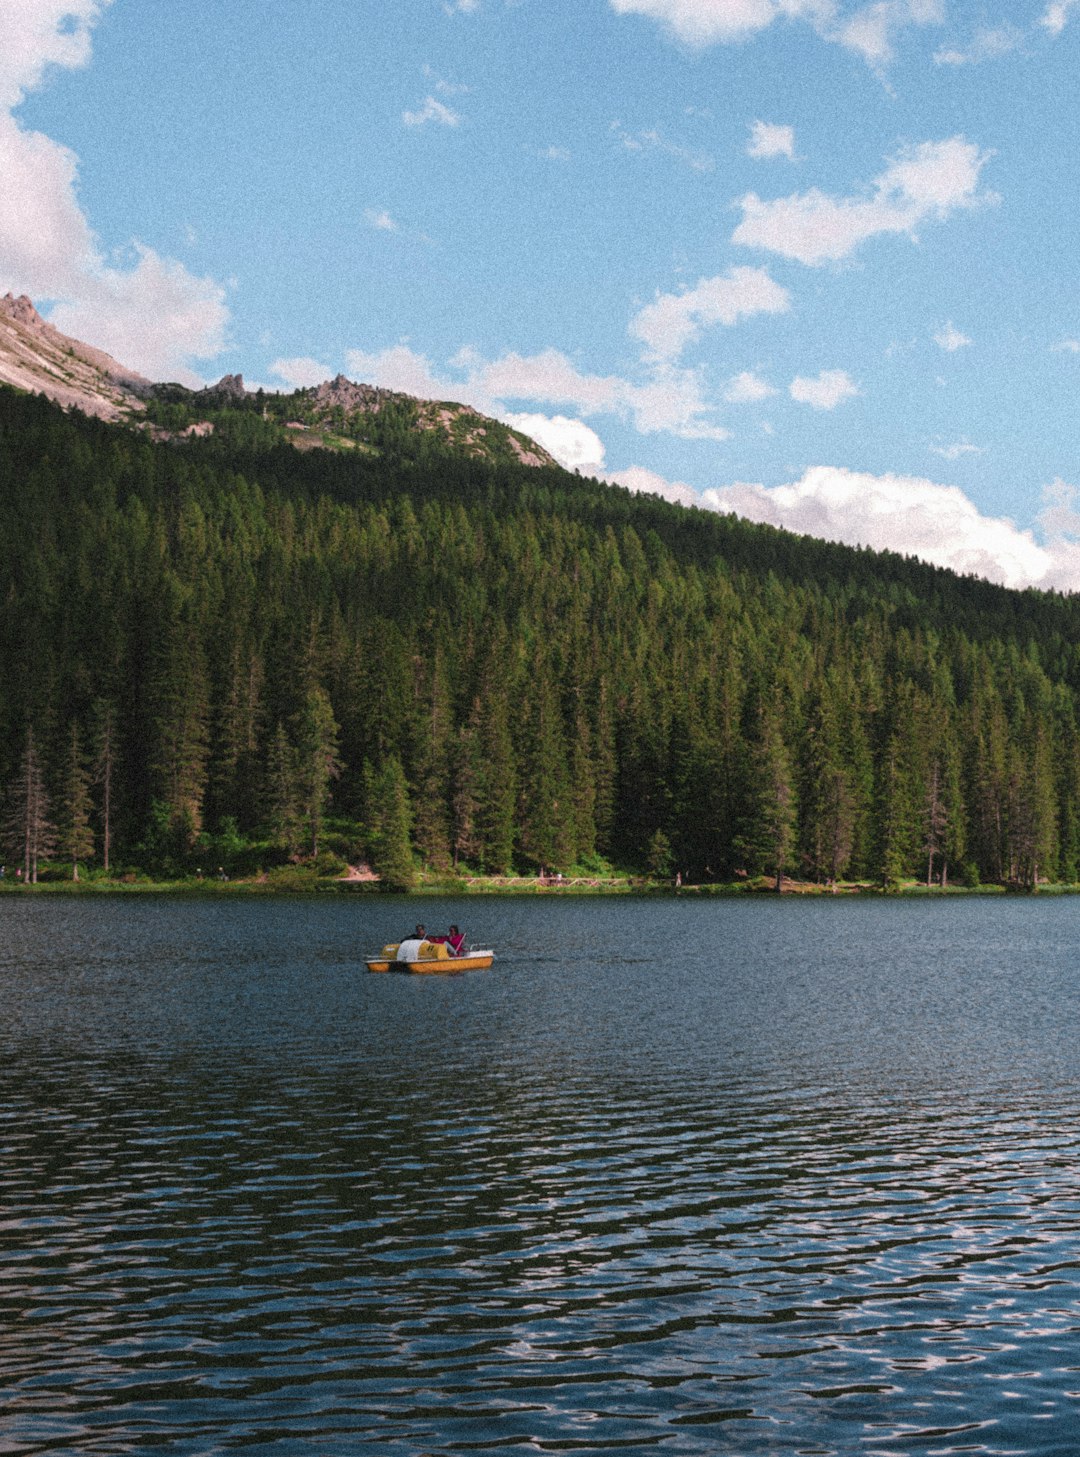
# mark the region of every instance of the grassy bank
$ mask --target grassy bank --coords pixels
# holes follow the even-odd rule
[[[257,875],[225,878],[190,876],[164,880],[132,872],[111,878],[94,871],[73,882],[69,874],[50,869],[33,886],[7,876],[0,880],[0,895],[120,895],[179,894],[203,897],[270,896],[281,894],[323,894],[377,896],[388,892],[377,878],[321,874],[315,866],[287,866]],[[429,896],[507,895],[586,896],[635,895],[645,894],[689,898],[772,896],[778,894],[772,877],[677,885],[670,880],[621,873],[594,877],[443,875],[419,874],[410,892],[393,892]],[[871,896],[892,895],[927,898],[1014,893],[1014,888],[997,885],[929,887],[920,882],[905,881],[887,891],[869,881],[839,882],[834,886],[784,878],[783,896]],[[1073,894],[1080,891],[1080,884],[1039,884],[1039,895]]]

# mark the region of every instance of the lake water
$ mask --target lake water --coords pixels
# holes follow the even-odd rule
[[[0,1453],[437,1454],[499,1452],[808,1454],[1075,1454],[1080,1444],[1080,899],[833,900],[149,900],[0,898]],[[455,920],[500,954],[492,971],[447,978],[367,975],[361,957],[420,918],[431,927]]]

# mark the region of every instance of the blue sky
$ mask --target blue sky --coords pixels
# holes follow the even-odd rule
[[[584,0],[259,0],[110,0],[0,0],[0,291],[27,292],[55,323],[155,378],[214,379],[227,371],[281,389],[339,372],[417,394],[462,399],[523,426],[568,464],[640,488],[839,539],[898,549],[1010,583],[1080,588],[1080,447],[1074,422],[1080,371],[1080,110],[1076,101],[1080,0]]]

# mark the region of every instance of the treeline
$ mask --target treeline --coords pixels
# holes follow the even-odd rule
[[[856,876],[888,885],[907,877],[1009,883],[1076,882],[1080,857],[1080,607],[1071,597],[1008,591],[901,558],[822,543],[629,493],[559,471],[486,463],[446,450],[430,435],[373,458],[204,441],[167,446],[0,389],[0,757],[8,857],[22,864],[51,855],[177,872],[193,865],[208,843],[264,842],[269,857],[317,854],[331,813],[392,884],[407,884],[414,864],[491,871],[618,864],[717,879],[783,871],[823,881]]]

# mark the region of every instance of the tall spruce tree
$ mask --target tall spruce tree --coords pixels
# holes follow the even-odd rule
[[[18,770],[9,790],[8,839],[14,853],[22,862],[23,878],[26,883],[37,883],[39,862],[49,857],[55,849],[55,828],[49,818],[49,802],[44,785],[44,773],[32,728],[26,730],[25,746],[19,761]]]
[[[64,766],[63,785],[57,841],[57,847],[71,864],[73,881],[79,881],[79,863],[93,857],[95,843],[91,822],[92,801],[90,787],[90,776],[84,763],[77,724],[73,723]]]

